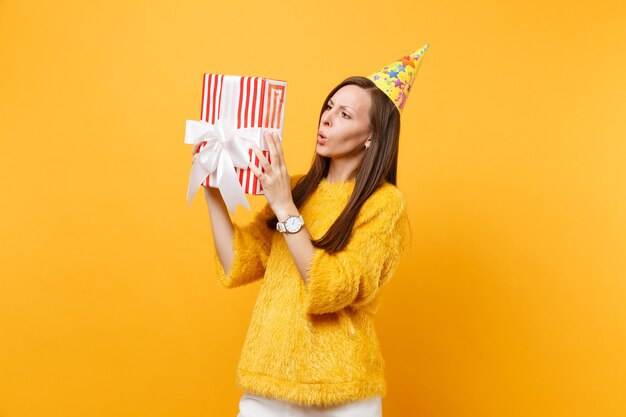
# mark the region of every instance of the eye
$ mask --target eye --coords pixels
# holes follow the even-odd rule
[[[347,118],[345,119],[350,119],[350,117],[346,112],[342,112],[342,117]],[[329,104],[326,104],[324,107],[324,109],[325,111],[332,108],[333,107]]]

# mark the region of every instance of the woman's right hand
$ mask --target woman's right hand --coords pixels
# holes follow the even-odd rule
[[[200,146],[204,143],[206,143],[203,141],[196,144],[192,147],[192,155],[195,156],[195,155],[199,150]],[[193,162],[193,156],[192,158],[192,164]]]

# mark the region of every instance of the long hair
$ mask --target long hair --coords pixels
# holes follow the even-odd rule
[[[338,90],[347,85],[356,85],[369,92],[372,100],[369,116],[372,131],[371,142],[360,165],[356,170],[355,186],[350,198],[344,209],[326,233],[319,239],[311,239],[313,246],[324,249],[330,253],[341,251],[349,241],[350,234],[360,208],[373,192],[386,181],[396,186],[398,152],[399,148],[400,124],[400,113],[394,104],[370,79],[360,76],[353,76],[342,81],[330,92],[323,103],[319,118],[318,125],[324,112],[326,104],[329,100]],[[330,164],[330,158],[321,156],[316,153],[309,171],[299,180],[292,191],[294,203],[298,209],[316,189],[320,181],[327,176]],[[267,226],[274,230],[278,219],[274,216],[267,221]]]

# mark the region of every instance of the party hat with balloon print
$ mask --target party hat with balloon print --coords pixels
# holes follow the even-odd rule
[[[428,43],[421,48],[395,61],[367,77],[373,81],[379,89],[383,91],[393,102],[400,112],[401,112],[405,104],[425,52],[428,48]]]

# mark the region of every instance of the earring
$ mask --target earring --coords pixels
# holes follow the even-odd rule
[[[370,143],[365,143],[365,148],[368,149],[370,145]]]

